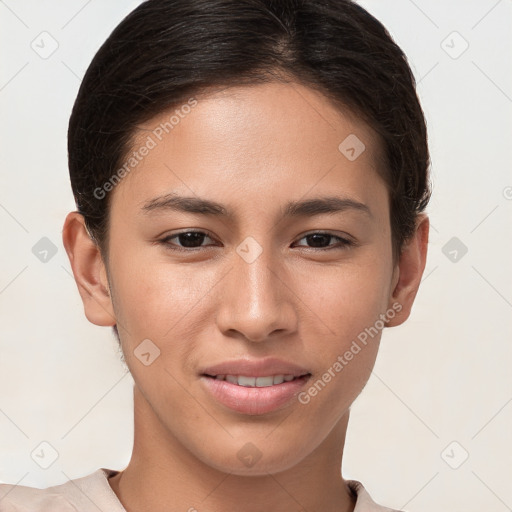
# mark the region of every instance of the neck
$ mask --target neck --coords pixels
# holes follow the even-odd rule
[[[234,512],[243,507],[245,512],[259,512],[264,509],[281,511],[300,510],[330,512],[353,512],[356,501],[341,475],[341,467],[349,410],[340,420],[325,439],[307,456],[293,467],[277,473],[253,476],[226,473],[206,464],[192,453],[161,423],[149,404],[135,385],[134,390],[134,446],[130,462],[124,471],[109,479],[110,485],[127,512],[141,512],[146,509],[155,512],[182,512],[187,511]]]

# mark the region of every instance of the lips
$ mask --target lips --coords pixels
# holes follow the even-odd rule
[[[279,384],[260,387],[252,387],[235,384],[228,381],[204,375],[200,376],[200,383],[206,393],[221,406],[241,414],[250,415],[260,415],[274,412],[289,406],[294,403],[299,403],[294,399],[299,394],[311,377],[311,373],[301,377],[296,377],[289,381],[284,381]]]
[[[253,415],[265,414],[281,409],[290,405],[312,375],[307,368],[294,363],[276,358],[254,359],[244,359],[226,361],[200,369],[200,382],[205,392],[218,403],[227,408],[242,414]]]

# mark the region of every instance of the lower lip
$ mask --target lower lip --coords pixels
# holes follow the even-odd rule
[[[255,415],[267,413],[283,407],[295,397],[312,375],[308,375],[278,384],[265,387],[249,387],[241,386],[225,381],[202,375],[200,379],[207,391],[222,404],[231,409],[244,414]]]

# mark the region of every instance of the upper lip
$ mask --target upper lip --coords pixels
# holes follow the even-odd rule
[[[273,375],[291,375],[297,377],[311,373],[308,370],[293,363],[275,358],[266,358],[264,359],[241,359],[226,361],[204,368],[200,374],[213,376],[222,375],[240,375],[252,377],[268,376]]]

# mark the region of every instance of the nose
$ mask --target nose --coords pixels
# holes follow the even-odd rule
[[[225,336],[240,336],[252,342],[261,342],[269,339],[278,333],[282,336],[294,332],[297,326],[297,318],[293,290],[291,269],[287,269],[277,256],[272,256],[270,250],[264,249],[253,261],[245,259],[237,253],[234,257],[233,265],[231,269],[223,280],[221,298],[218,305],[216,319],[218,327]]]

